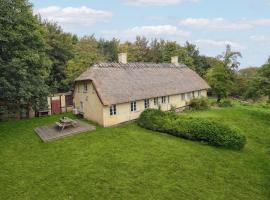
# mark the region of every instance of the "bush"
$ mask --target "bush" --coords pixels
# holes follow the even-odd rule
[[[223,124],[210,120],[203,119],[197,118],[189,118],[172,113],[168,112],[164,112],[160,110],[148,109],[142,113],[137,122],[140,126],[150,130],[162,132],[170,134],[175,136],[193,140],[206,142],[211,145],[223,147],[233,149],[242,149],[246,143],[246,139],[244,135],[239,134],[233,129]]]
[[[219,107],[232,107],[232,101],[229,99],[222,99],[218,104]]]
[[[190,102],[190,106],[192,109],[199,110],[203,110],[209,108],[209,103],[207,99],[205,98],[194,98],[196,99],[192,99]]]

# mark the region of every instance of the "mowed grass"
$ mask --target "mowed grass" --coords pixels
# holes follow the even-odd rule
[[[207,118],[214,118],[237,129],[246,136],[248,141],[243,151],[236,151],[213,147],[208,145],[142,129],[133,123],[111,128],[99,128],[95,131],[44,144],[33,131],[35,127],[55,122],[61,116],[56,116],[26,120],[4,122],[0,123],[0,199],[118,199],[211,199],[246,199],[250,200],[265,199],[270,199],[270,110],[254,106],[246,106],[236,105],[232,108],[212,109],[207,111],[193,112],[187,112],[185,115]]]

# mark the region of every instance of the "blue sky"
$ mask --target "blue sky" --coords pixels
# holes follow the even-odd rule
[[[233,50],[237,50],[242,51],[241,68],[249,66],[259,66],[264,64],[270,54],[270,0],[229,0],[225,1],[209,0],[113,0],[109,1],[101,0],[48,0],[44,1],[38,0],[31,0],[34,6],[34,12],[39,13],[45,18],[58,22],[63,28],[66,31],[78,34],[79,36],[95,34],[98,37],[109,38],[116,37],[124,41],[128,40],[133,41],[137,35],[143,35],[150,39],[154,37],[178,41],[181,45],[186,41],[190,41],[198,46],[202,54],[211,56],[215,56],[224,51],[226,44],[231,44]]]

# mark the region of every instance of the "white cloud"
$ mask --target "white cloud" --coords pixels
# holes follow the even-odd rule
[[[123,1],[127,3],[127,4],[139,6],[162,6],[175,5],[184,3],[188,2],[195,3],[199,1],[200,0],[125,0]]]
[[[254,35],[250,36],[250,38],[253,42],[254,41],[258,43],[265,44],[269,45],[270,43],[270,37],[269,37],[262,35]]]
[[[37,9],[34,11],[36,14],[40,14],[42,17],[47,19],[53,21],[57,22],[64,27],[86,26],[90,26],[96,23],[101,22],[105,22],[109,21],[112,17],[113,15],[111,12],[102,10],[96,10],[85,6],[77,7],[66,7],[62,8],[57,6],[49,6],[49,7]]]
[[[199,45],[210,47],[215,47],[213,48],[218,47],[225,48],[227,44],[228,45],[231,45],[231,47],[239,50],[245,49],[246,48],[242,45],[236,42],[234,42],[226,40],[221,40],[217,41],[217,40],[204,39],[200,39],[193,42]]]
[[[160,25],[158,26],[136,26],[132,28],[126,29],[121,31],[119,30],[111,30],[103,31],[101,32],[104,37],[119,37],[126,40],[133,39],[138,35],[148,37],[148,38],[155,37],[166,37],[164,38],[173,37],[188,37],[190,33],[179,29],[175,26],[167,25]]]
[[[260,19],[252,20],[242,19],[233,21],[227,20],[223,18],[210,18],[212,19],[204,18],[187,18],[179,21],[179,24],[185,26],[203,28],[217,29],[230,30],[239,30],[250,29],[256,26],[270,26],[270,19]]]

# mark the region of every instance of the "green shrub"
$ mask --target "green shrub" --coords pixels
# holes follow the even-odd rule
[[[222,99],[218,104],[219,107],[232,107],[232,101],[229,99]]]
[[[189,104],[192,109],[199,110],[203,110],[209,108],[209,103],[207,99],[208,98],[195,98],[194,100],[193,98],[190,102],[190,104]]]
[[[244,135],[239,134],[233,129],[223,124],[211,120],[196,118],[189,118],[172,113],[168,112],[164,112],[160,110],[148,109],[142,113],[137,122],[140,126],[150,130],[162,132],[170,134],[175,136],[198,141],[203,141],[214,146],[218,146],[233,149],[242,149],[246,143],[246,139]]]

